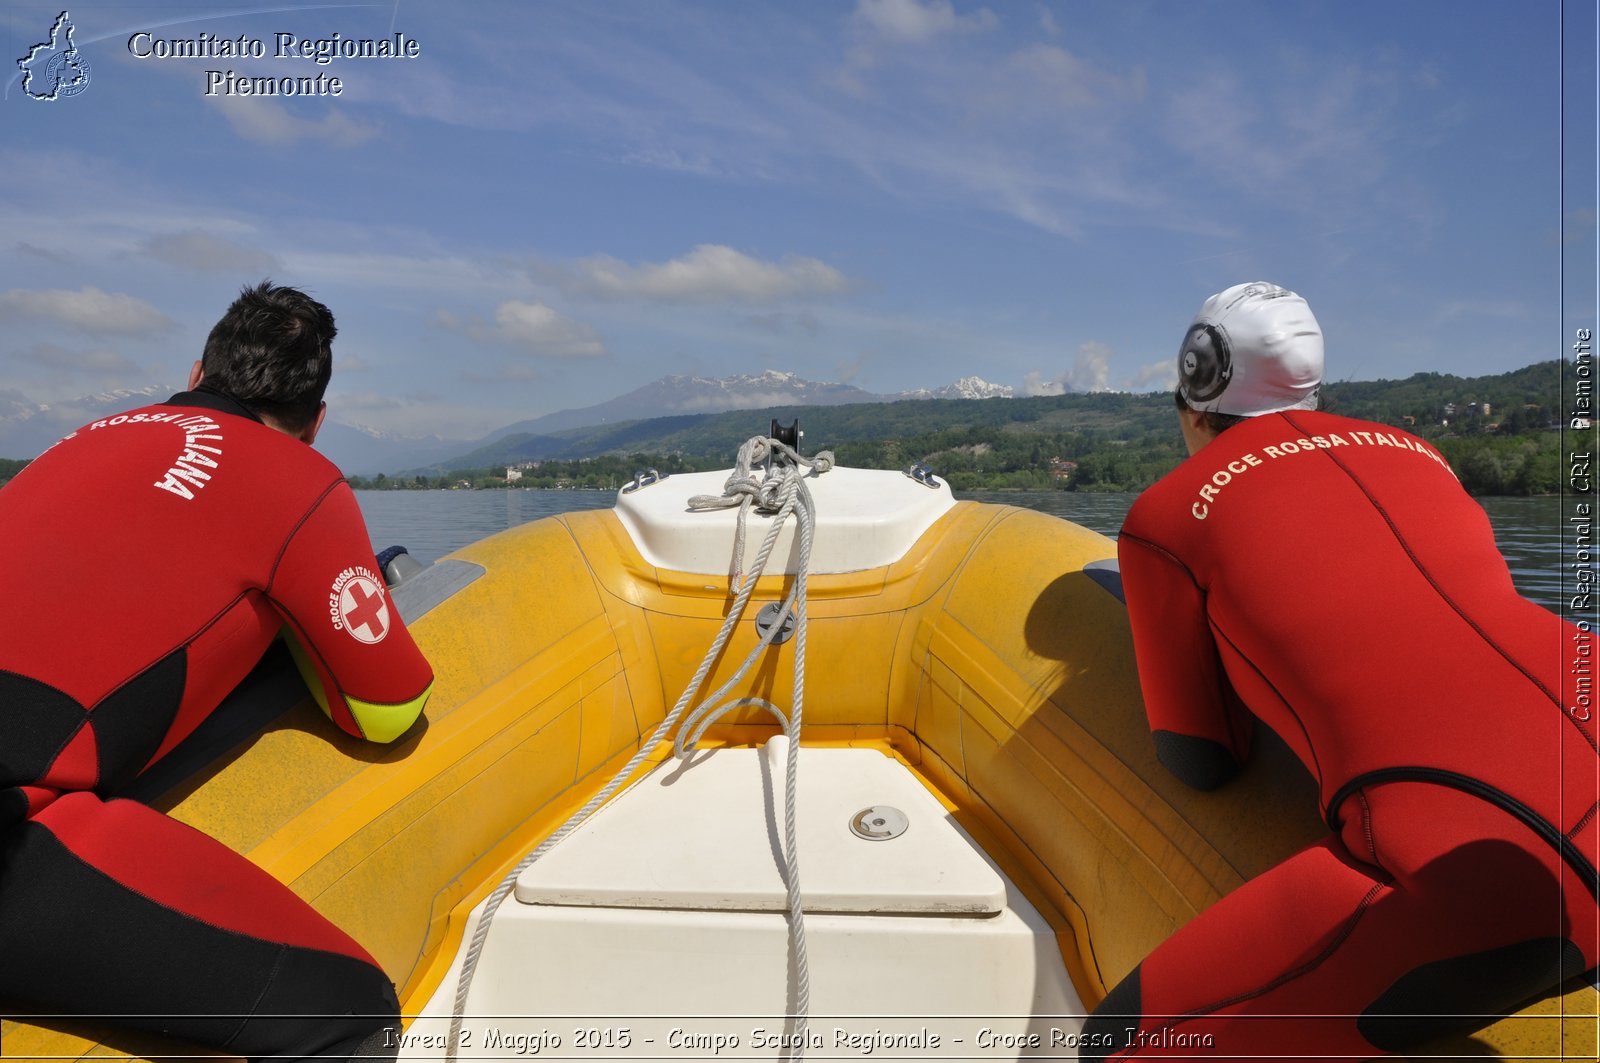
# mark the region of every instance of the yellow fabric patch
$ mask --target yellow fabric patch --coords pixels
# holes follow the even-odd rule
[[[371,741],[382,743],[392,742],[408,730],[420,714],[433,686],[432,681],[417,697],[406,702],[390,705],[371,703],[348,697],[345,700],[364,737]]]
[[[408,730],[420,714],[433,686],[432,681],[417,697],[401,703],[390,705],[368,702],[347,696],[341,698],[364,739],[380,743],[391,742]],[[328,694],[311,659],[292,632],[285,628],[283,634],[300,673],[315,701],[329,719],[339,723],[332,711]]]

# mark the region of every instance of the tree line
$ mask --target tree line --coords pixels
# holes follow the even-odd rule
[[[1130,440],[1098,440],[1081,433],[1000,434],[984,427],[968,427],[897,439],[844,442],[831,447],[839,464],[858,468],[901,469],[926,463],[957,491],[994,490],[1141,491],[1171,471],[1187,456],[1175,427],[1167,432],[1151,432]],[[505,467],[482,467],[432,475],[420,474],[349,478],[355,489],[617,489],[650,467],[663,474],[730,469],[734,456],[636,453],[544,462],[522,471],[519,479],[508,481]],[[1558,493],[1564,480],[1559,431],[1536,431],[1527,433],[1456,435],[1421,432],[1445,456],[1467,490],[1474,495],[1529,495]]]
[[[572,430],[553,436],[504,439],[466,470],[420,470],[365,487],[612,487],[628,482],[635,470],[688,471],[731,467],[738,444],[773,421],[803,423],[806,453],[831,448],[840,463],[858,468],[901,469],[924,463],[961,490],[1141,491],[1158,480],[1185,459],[1170,393],[1136,394],[1112,392],[1012,399],[907,401],[827,407],[793,407],[662,419]],[[1559,410],[1571,407],[1561,363],[1552,361],[1493,376],[1473,378],[1426,372],[1398,381],[1334,382],[1323,390],[1328,411],[1394,426],[1418,434],[1440,449],[1470,492],[1485,495],[1555,494],[1563,486]],[[522,471],[521,480],[507,481],[501,461],[537,465]]]
[[[0,459],[0,486],[8,481],[29,464],[29,459]]]
[[[622,455],[624,483],[634,466],[729,468],[740,443],[775,420],[785,425],[799,418],[806,433],[805,452],[831,448],[842,463],[857,467],[894,469],[924,462],[959,489],[1143,490],[1177,465],[1185,455],[1175,423],[1172,394],[1108,392],[1011,399],[904,401],[677,416],[572,429],[546,435],[506,435],[458,460],[465,470],[438,467],[414,470],[387,486],[456,486],[465,478],[472,487],[504,486],[505,466],[538,464],[511,486],[608,486],[614,469],[592,463]],[[1425,372],[1401,380],[1331,382],[1324,390],[1325,406],[1332,412],[1399,427],[1428,439],[1449,457],[1471,492],[1483,494],[1553,493],[1561,488],[1557,411],[1570,407],[1571,374],[1556,360],[1497,375],[1473,378]]]

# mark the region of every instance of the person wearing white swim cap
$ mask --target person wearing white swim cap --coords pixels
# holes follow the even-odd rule
[[[1304,297],[1276,285],[1259,281],[1235,285],[1207,299],[1189,327],[1178,354],[1179,383],[1174,398],[1185,415],[1180,421],[1191,453],[1211,437],[1245,417],[1288,410],[1319,409],[1324,359],[1322,330]]]
[[[1293,292],[1264,281],[1236,285],[1207,299],[1192,322],[1179,354],[1180,390],[1190,409],[1248,417],[1288,409],[1315,409],[1321,383],[1324,361],[1322,330],[1305,299]]]
[[[1205,301],[1178,348],[1178,417],[1191,456],[1134,502],[1117,545],[1145,709],[1159,760],[1198,789],[1221,787],[1246,764],[1257,719],[1275,730],[1315,778],[1330,835],[1248,882],[1181,928],[1111,989],[1083,1030],[1103,1047],[1087,1049],[1082,1059],[1138,1058],[1182,1044],[1187,1058],[1366,1059],[1387,1053],[1460,1049],[1437,1040],[1477,1029],[1578,977],[1592,980],[1600,953],[1600,816],[1595,816],[1600,743],[1591,715],[1566,711],[1561,661],[1593,654],[1593,636],[1517,594],[1484,512],[1429,443],[1393,427],[1319,412],[1324,333],[1303,297],[1268,282],[1232,286]]]

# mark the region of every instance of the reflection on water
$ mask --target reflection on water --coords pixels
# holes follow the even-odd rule
[[[420,560],[428,562],[480,538],[525,522],[568,511],[611,507],[616,497],[611,491],[568,490],[495,490],[485,491],[365,491],[356,493],[377,547],[401,542]],[[1521,593],[1555,611],[1562,598],[1560,552],[1563,525],[1559,497],[1532,498],[1488,498],[1479,500],[1489,515],[1499,545]],[[1069,492],[966,492],[962,498],[1024,507],[1055,515],[1114,537],[1136,495],[1123,493]]]
[[[596,490],[538,490],[509,489],[476,491],[427,490],[363,491],[355,492],[377,549],[393,544],[403,544],[415,558],[426,563],[479,539],[523,523],[564,512],[612,507],[616,498],[615,492]]]
[[[1554,496],[1531,498],[1487,498],[1479,500],[1489,515],[1501,553],[1506,558],[1517,587],[1527,597],[1555,611],[1561,612],[1563,568],[1561,562],[1562,535],[1565,528],[1562,517],[1561,498]]]

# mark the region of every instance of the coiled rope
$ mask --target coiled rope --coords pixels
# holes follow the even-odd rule
[[[447,1061],[455,1062],[471,982],[494,915],[522,873],[581,825],[626,781],[661,740],[672,731],[702,686],[744,612],[788,516],[795,515],[799,548],[796,575],[779,615],[796,614],[792,714],[788,716],[766,699],[748,698],[720,701],[747,673],[782,630],[781,622],[770,625],[730,679],[701,701],[674,737],[674,757],[688,758],[706,729],[728,712],[741,707],[762,707],[776,717],[788,739],[786,752],[784,850],[791,951],[795,974],[793,1047],[789,1059],[803,1058],[809,1011],[809,977],[799,879],[796,812],[799,739],[803,710],[806,633],[806,589],[816,510],[805,480],[805,469],[820,475],[833,467],[833,454],[825,450],[808,459],[777,439],[755,435],[740,447],[735,467],[720,496],[692,496],[688,507],[701,511],[739,507],[729,580],[736,593],[723,624],[675,705],[620,771],[594,796],[517,865],[490,893],[462,960],[446,1049]],[[774,517],[748,575],[743,572],[747,518],[751,508]],[[752,469],[770,458],[765,476],[759,479]]]

